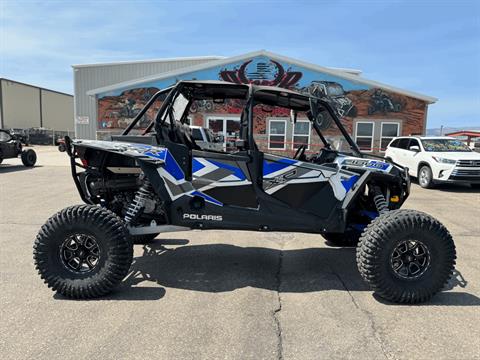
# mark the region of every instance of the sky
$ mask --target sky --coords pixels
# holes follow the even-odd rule
[[[73,93],[73,73],[71,65],[76,64],[209,55],[232,56],[262,49],[323,66],[361,69],[363,77],[438,98],[438,102],[429,107],[427,128],[444,126],[459,127],[480,126],[480,0],[427,0],[395,1],[360,0],[334,1],[108,1],[45,1],[0,0],[0,76],[64,92]]]

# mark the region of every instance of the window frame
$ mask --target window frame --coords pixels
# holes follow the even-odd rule
[[[225,152],[227,149],[227,124],[228,120],[236,121],[240,123],[241,123],[241,117],[239,114],[238,116],[230,114],[210,114],[206,113],[208,114],[203,114],[204,120],[204,128],[208,129],[213,132],[209,125],[209,121],[212,120],[222,120],[222,129],[221,133],[223,137],[223,148]],[[216,135],[215,132],[214,135]]]
[[[422,149],[421,145],[420,143],[422,142],[418,140],[420,139],[414,138],[410,138],[409,144],[408,145],[408,149],[406,150],[413,151],[409,149],[411,148],[409,147],[414,146],[418,146],[421,153]],[[417,145],[412,144],[412,142],[413,142],[416,141],[417,143]]]
[[[310,120],[306,119],[297,119],[296,123],[293,124],[292,129],[292,150],[297,150],[298,148],[299,147],[295,148],[295,144],[294,140],[295,136],[308,137],[306,150],[310,150],[310,146],[311,134],[312,124]],[[295,134],[295,124],[301,122],[305,122],[309,124],[308,129],[308,135],[302,134]]]
[[[398,146],[397,149],[404,150],[408,150],[409,145],[410,141],[410,138],[406,137],[402,137],[400,138],[399,139],[399,145],[400,143],[400,142],[405,141],[407,142],[407,144],[405,148]]]
[[[267,146],[268,150],[275,150],[279,151],[286,150],[287,134],[287,119],[275,118],[271,118],[269,119],[268,120],[268,131]],[[283,144],[283,148],[277,147],[272,148],[270,145],[271,145],[270,136],[271,138],[271,124],[274,122],[283,122],[284,124],[284,130],[283,137],[284,139]],[[282,136],[282,134],[273,134],[273,136]]]
[[[397,146],[400,140],[401,139],[397,137],[397,138],[392,139],[388,146],[388,147],[393,148],[398,148],[398,146]],[[396,143],[394,146],[395,141]]]
[[[380,135],[379,152],[385,152],[388,146],[394,139],[399,137],[401,123],[397,121],[382,121],[381,124],[380,131]],[[397,126],[397,135],[392,137],[393,136],[383,136],[383,132],[384,124],[396,124]],[[390,138],[390,140],[385,148],[386,149],[382,149],[382,145],[384,137],[385,138],[387,139]]]
[[[355,123],[355,142],[360,150],[361,151],[370,153],[374,151],[373,147],[374,143],[375,135],[375,123],[374,121],[360,120]],[[372,135],[370,136],[360,135],[360,138],[367,138],[371,137],[371,143],[370,150],[367,150],[361,149],[357,142],[358,135],[358,125],[360,124],[371,124],[372,126]]]

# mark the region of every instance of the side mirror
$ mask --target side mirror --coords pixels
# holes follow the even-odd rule
[[[215,142],[219,142],[219,143],[224,141],[224,139],[223,135],[217,135],[214,139]]]
[[[420,152],[420,150],[419,146],[415,145],[411,146],[409,148],[410,151],[419,152]]]
[[[290,121],[292,124],[296,124],[297,120],[297,118],[298,112],[292,109],[290,111]]]

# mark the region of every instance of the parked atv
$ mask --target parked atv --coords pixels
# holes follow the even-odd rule
[[[23,164],[27,167],[31,167],[35,165],[37,158],[35,151],[31,149],[23,150],[22,145],[22,141],[18,139],[15,135],[6,130],[0,129],[0,163],[2,163],[4,159],[12,158],[16,158],[20,155]]]
[[[370,104],[368,108],[368,115],[374,114],[378,112],[385,114],[389,112],[400,112],[402,109],[402,104],[394,102],[387,93],[384,92],[380,89],[376,89],[373,95],[372,95]]]
[[[346,95],[346,93],[342,85],[336,82],[328,81],[312,81],[308,91],[313,95],[317,97],[324,97],[328,99],[340,117],[348,116],[351,117],[357,117],[357,109],[354,105],[352,101]]]
[[[72,140],[65,138],[67,152],[70,158],[74,182],[85,205],[71,206],[52,216],[40,230],[34,244],[34,260],[41,277],[54,290],[71,298],[91,298],[107,294],[120,283],[129,271],[133,254],[133,243],[149,241],[160,233],[193,229],[213,229],[318,233],[334,243],[358,244],[356,257],[359,271],[365,281],[381,296],[391,301],[402,303],[415,303],[427,300],[441,289],[452,275],[456,256],[454,243],[447,229],[430,215],[418,211],[399,209],[409,195],[410,183],[407,170],[382,159],[368,157],[359,150],[327,102],[319,98],[280,88],[213,81],[181,81],[171,88],[156,93],[121,135],[113,137],[112,141]],[[289,109],[293,123],[299,115],[307,117],[325,146],[313,156],[306,155],[306,145],[301,146],[293,158],[274,155],[260,151],[253,136],[254,120],[263,105]],[[237,152],[231,153],[199,149],[186,126],[190,106],[195,100],[214,99],[217,104],[232,99],[242,99],[246,103],[241,118],[240,138],[236,142]],[[153,122],[148,126],[143,136],[128,134],[157,98],[167,95]],[[333,126],[350,146],[349,153],[335,150],[322,134],[326,126]]]

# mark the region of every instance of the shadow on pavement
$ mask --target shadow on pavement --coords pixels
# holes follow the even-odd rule
[[[135,257],[129,273],[119,288],[111,295],[98,300],[156,300],[162,298],[167,290],[162,287],[204,292],[227,292],[246,287],[252,287],[287,293],[301,293],[331,290],[350,291],[371,291],[361,278],[356,266],[354,248],[316,248],[284,250],[256,247],[242,247],[225,244],[217,244],[182,246],[175,248],[165,248],[167,244],[180,245],[187,244],[189,240],[165,239],[143,246],[143,256]],[[443,292],[422,306],[434,305],[473,306],[480,306],[480,299],[474,295],[461,292]],[[445,290],[449,290],[458,286],[464,288],[468,282],[456,271]],[[388,305],[392,304],[376,296],[377,301]],[[156,287],[147,287],[148,281],[160,285]],[[56,299],[65,299],[61,296],[56,295]]]
[[[428,191],[433,191],[437,190],[445,192],[460,193],[480,193],[480,189],[478,188],[472,188],[469,184],[459,183],[444,183],[442,184],[437,184],[431,189],[425,189]],[[420,186],[417,179],[412,178],[412,183],[414,183],[419,186]]]
[[[472,294],[461,292],[448,291],[457,287],[464,288],[466,287],[468,283],[460,272],[455,269],[451,278],[444,288],[443,291],[434,296],[432,299],[425,303],[418,304],[414,306],[480,306],[480,298]],[[399,306],[398,304],[389,302],[374,294],[375,299],[381,303],[387,305],[394,305]],[[400,305],[401,306],[408,306],[408,304]]]
[[[440,185],[436,185],[436,187],[432,190],[437,190],[445,192],[460,193],[480,193],[480,189],[478,188],[473,188],[466,184],[438,184]]]
[[[23,165],[17,165],[1,164],[0,167],[0,174],[3,173],[8,173],[12,172],[21,171],[31,170],[35,168],[42,167],[41,165],[36,165],[33,167],[27,167]]]

